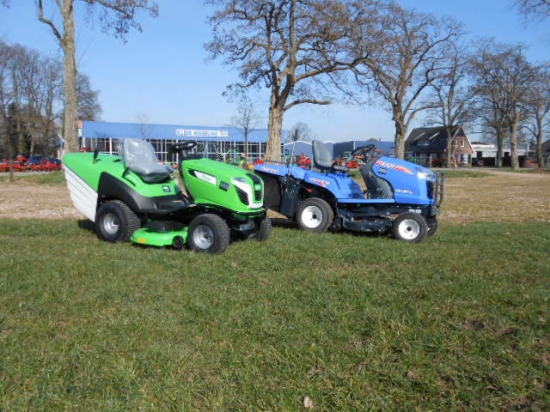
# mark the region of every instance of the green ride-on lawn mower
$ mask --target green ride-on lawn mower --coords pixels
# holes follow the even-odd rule
[[[95,230],[100,239],[111,242],[122,242],[130,240],[136,244],[181,249],[186,245],[196,252],[220,253],[226,250],[231,240],[251,238],[260,241],[267,240],[271,231],[271,222],[263,205],[264,188],[262,180],[252,173],[241,168],[189,154],[197,142],[183,141],[171,146],[169,150],[179,155],[179,172],[185,191],[181,189],[171,169],[159,162],[151,143],[145,140],[128,138],[120,140],[118,156],[100,153],[69,153],[63,157],[64,171],[74,207],[95,224]]]

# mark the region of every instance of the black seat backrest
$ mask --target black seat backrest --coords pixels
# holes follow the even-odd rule
[[[314,166],[318,168],[323,171],[330,170],[332,166],[332,157],[330,153],[324,144],[320,141],[314,140],[312,143],[312,150],[313,154]]]
[[[367,197],[374,199],[392,199],[394,194],[391,186],[388,181],[377,176],[373,172],[372,168],[377,159],[378,158],[374,158],[363,164],[361,168],[361,174],[365,183],[367,190]]]
[[[159,162],[155,152],[154,148],[150,142],[140,139],[132,139],[128,138],[121,141],[119,148],[119,154],[127,169],[139,175],[142,180],[147,183],[159,183],[170,179],[170,174],[168,168]]]

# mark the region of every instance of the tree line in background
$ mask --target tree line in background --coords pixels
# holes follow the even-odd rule
[[[237,69],[239,80],[226,88],[226,95],[247,95],[254,89],[269,89],[267,158],[280,159],[282,128],[285,112],[301,104],[326,105],[340,100],[352,104],[369,104],[386,108],[392,115],[395,131],[396,156],[403,158],[405,140],[412,122],[421,113],[439,126],[476,124],[495,137],[499,149],[498,166],[502,158],[503,141],[510,140],[512,169],[519,168],[517,149],[519,136],[525,133],[536,142],[538,156],[542,156],[541,147],[548,126],[550,70],[548,62],[529,62],[521,45],[500,44],[491,39],[480,40],[474,45],[466,45],[462,23],[450,18],[437,19],[432,15],[405,9],[393,0],[232,0],[203,0],[215,10],[208,18],[212,28],[212,39],[204,45],[212,59],[222,59],[224,64]],[[144,11],[154,17],[158,16],[158,5],[152,0],[38,0],[36,4],[39,21],[50,27],[63,53],[63,133],[66,151],[77,150],[76,127],[78,104],[74,6],[80,4],[89,8],[89,15],[98,20],[104,29],[123,39],[131,28],[142,29],[135,19],[137,11]],[[519,13],[538,16],[541,21],[548,17],[550,6],[548,0],[518,0],[514,4]],[[27,130],[32,139],[37,123],[33,120]],[[14,101],[13,111],[23,113],[21,102]],[[44,122],[51,114],[44,108]],[[0,4],[9,5],[11,0],[0,0]],[[3,113],[8,118],[10,102]],[[50,5],[50,13],[45,13],[44,5]],[[50,132],[51,128],[42,128],[42,134]],[[60,18],[47,19],[52,13]],[[22,130],[20,124],[15,124],[15,130]]]
[[[216,10],[209,18],[213,33],[212,40],[205,45],[212,59],[222,59],[224,64],[237,69],[239,80],[227,87],[226,94],[244,94],[267,87],[270,96],[268,114],[269,137],[266,158],[280,159],[282,126],[285,113],[293,107],[302,104],[326,105],[338,100],[355,104],[369,104],[385,108],[391,113],[395,131],[396,157],[404,158],[405,140],[412,122],[421,113],[434,125],[450,128],[456,125],[475,125],[495,138],[499,152],[496,165],[501,165],[504,142],[509,140],[513,170],[519,168],[518,151],[519,136],[534,141],[537,148],[537,164],[542,165],[542,144],[549,125],[548,113],[550,109],[550,66],[548,62],[531,62],[525,57],[523,45],[501,44],[491,39],[480,39],[474,44],[465,44],[463,24],[451,18],[438,19],[431,15],[401,8],[397,2],[374,0],[281,0],[271,1],[249,0],[204,0]],[[524,0],[516,4],[521,13],[548,13],[549,3]],[[450,139],[447,156],[452,156]]]
[[[64,112],[63,77],[62,62],[58,59],[43,55],[38,51],[18,45],[10,45],[0,41],[0,142],[0,158],[12,158],[18,154],[32,155],[39,154],[54,156],[56,149],[60,144],[62,132],[60,127]],[[77,75],[76,89],[78,100],[78,117],[82,120],[96,120],[102,111],[97,98],[99,92],[92,89],[90,79],[83,72]]]
[[[86,16],[90,21],[97,21],[103,31],[111,33],[117,38],[124,39],[129,30],[133,28],[141,32],[141,27],[134,18],[137,12],[144,11],[156,18],[158,12],[158,8],[155,2],[146,0],[36,0],[35,5],[38,20],[49,28],[57,41],[63,56],[61,64],[63,99],[62,134],[64,141],[64,149],[68,152],[78,150],[78,141],[77,128],[78,120],[86,120],[79,117],[79,110],[82,106],[78,90],[82,74],[78,72],[76,61],[76,37],[75,6],[80,5],[86,8]],[[0,0],[0,5],[7,7],[11,5],[11,0]]]

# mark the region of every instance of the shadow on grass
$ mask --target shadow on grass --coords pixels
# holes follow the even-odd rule
[[[390,236],[390,232],[381,232],[377,231],[367,232],[363,232],[341,229],[337,230],[333,229],[329,229],[326,233],[338,235],[342,235],[373,238],[386,237]],[[300,232],[297,222],[287,218],[271,217],[272,226],[287,229],[292,229]]]
[[[271,220],[273,226],[292,229],[298,229],[298,226],[296,222],[289,219],[285,218],[272,217]]]
[[[95,233],[95,223],[88,219],[81,219],[83,220],[78,220],[77,224],[79,228],[87,231],[93,233]]]

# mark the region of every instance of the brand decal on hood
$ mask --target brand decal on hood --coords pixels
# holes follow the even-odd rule
[[[404,166],[380,160],[379,160],[375,162],[375,165],[386,169],[390,169],[395,171],[412,175],[414,174],[410,169]]]
[[[269,173],[276,174],[280,174],[281,172],[280,170],[273,168],[271,168],[266,166],[262,166],[258,169],[261,171],[263,171]]]
[[[330,185],[330,181],[316,178],[310,178],[309,181],[313,183],[317,183],[319,185],[323,187],[326,187]]]

